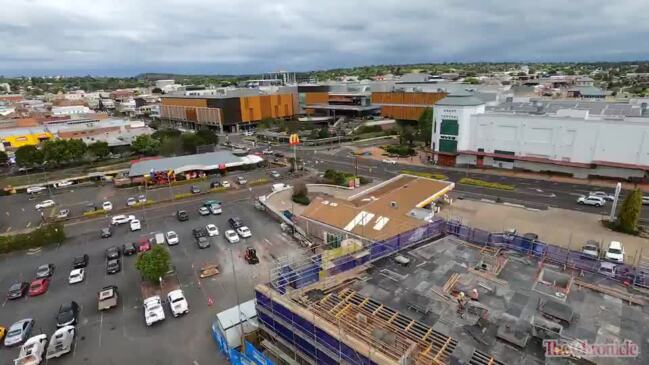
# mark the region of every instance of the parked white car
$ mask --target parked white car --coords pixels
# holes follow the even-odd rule
[[[237,234],[243,238],[247,238],[251,237],[251,233],[250,229],[246,226],[242,226],[236,229]]]
[[[129,199],[128,197],[126,204],[129,207],[134,206],[138,203],[137,202],[136,198],[132,197],[130,197]]]
[[[70,186],[75,182],[67,180],[66,181],[62,181],[54,183],[54,187],[59,188],[69,187]]]
[[[111,221],[112,225],[119,225],[129,223],[137,218],[133,215],[117,215],[112,217]]]
[[[205,226],[208,233],[208,236],[213,237],[213,236],[217,236],[219,233],[218,228],[213,224],[209,224]]]
[[[52,335],[49,342],[47,349],[46,355],[46,359],[57,358],[70,352],[74,341],[74,338],[76,334],[76,330],[74,326],[70,325],[59,328]]]
[[[41,363],[46,348],[47,338],[47,334],[39,334],[41,335],[34,336],[30,338],[22,345],[18,358],[14,360],[14,363],[18,365],[37,365]]]
[[[226,180],[225,180],[221,182],[221,186],[225,188],[230,188],[231,186],[230,182]]]
[[[70,272],[69,277],[69,284],[74,284],[82,282],[85,278],[85,270],[82,268],[77,268],[79,269],[74,269]]]
[[[598,270],[599,272],[600,273],[606,276],[613,277],[615,278],[617,265],[613,263],[604,261],[602,261]]]
[[[226,240],[230,243],[235,244],[233,243],[238,243],[240,240],[239,236],[237,234],[234,230],[226,230],[224,233]]]
[[[391,164],[393,165],[397,163],[397,161],[390,159],[383,159],[382,162],[387,164]]]
[[[577,199],[577,203],[585,205],[596,206],[600,207],[604,205],[606,201],[605,202],[604,198],[593,196],[581,196]]]
[[[179,242],[179,238],[176,232],[174,231],[168,231],[166,234],[166,238],[167,244],[171,246],[173,245],[177,245]]]
[[[619,263],[623,263],[624,261],[625,250],[621,242],[617,241],[611,241],[605,254],[605,259],[615,262]]]
[[[32,194],[40,192],[47,190],[47,188],[43,186],[31,186],[26,189],[26,191],[27,193]]]
[[[645,205],[649,205],[649,196],[643,196],[642,199],[642,204]]]
[[[171,312],[174,317],[177,317],[181,315],[189,312],[189,307],[186,299],[181,289],[177,289],[169,292],[167,297]]]
[[[141,222],[137,219],[135,219],[130,221],[130,230],[133,232],[141,229]]]
[[[52,200],[45,200],[35,205],[35,209],[39,210],[41,209],[50,207],[55,205],[55,202]]]
[[[104,201],[102,204],[102,209],[105,211],[111,211],[113,208],[113,206],[111,202],[109,201]]]
[[[163,308],[161,304],[161,300],[159,296],[153,296],[144,300],[143,304],[145,317],[146,326],[150,326],[155,323],[164,320],[165,316]]]

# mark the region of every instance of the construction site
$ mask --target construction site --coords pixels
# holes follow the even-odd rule
[[[648,348],[649,328],[638,324],[649,323],[646,288],[646,270],[628,267],[613,278],[598,272],[600,261],[584,259],[574,252],[522,237],[499,233],[490,233],[438,218],[422,221],[391,237],[373,239],[356,227],[344,227],[344,222],[322,223],[322,229],[345,236],[337,247],[308,256],[281,261],[271,270],[269,283],[256,285],[256,305],[261,333],[268,350],[289,364],[485,364],[649,364]],[[625,344],[636,347],[637,352],[609,355],[593,354],[585,349],[591,344]],[[390,194],[385,185],[374,191],[373,199],[353,196],[347,201],[362,200],[380,204],[382,194]],[[547,341],[561,344],[561,353],[548,356]],[[364,213],[359,220],[361,226],[369,211],[367,204],[357,208]],[[393,181],[387,184],[398,190],[404,187]],[[313,206],[306,212],[315,217]]]

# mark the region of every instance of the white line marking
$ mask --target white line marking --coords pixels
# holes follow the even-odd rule
[[[29,228],[30,227],[32,222],[28,222],[26,226],[26,228]]]
[[[101,312],[100,315],[100,322],[99,339],[99,347],[101,347],[102,340],[102,336],[103,320],[103,312]]]
[[[273,246],[273,245],[268,239],[264,239],[264,240],[268,245]]]
[[[7,232],[11,231],[12,227],[11,226],[7,228],[6,231]]]

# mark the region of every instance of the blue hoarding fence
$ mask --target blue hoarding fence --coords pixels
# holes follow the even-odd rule
[[[219,350],[229,361],[232,365],[275,365],[274,362],[257,349],[248,341],[244,340],[243,352],[241,352],[236,348],[229,348],[225,334],[219,329],[216,320],[212,325],[212,335],[217,345]]]

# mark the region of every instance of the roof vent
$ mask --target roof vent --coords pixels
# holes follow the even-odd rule
[[[396,209],[398,206],[396,201],[391,201],[390,204],[391,207]]]
[[[327,205],[329,204],[329,201],[327,200],[325,200],[321,202],[322,204]]]
[[[338,206],[338,204],[333,202],[332,203],[331,201],[330,206],[334,207]]]

